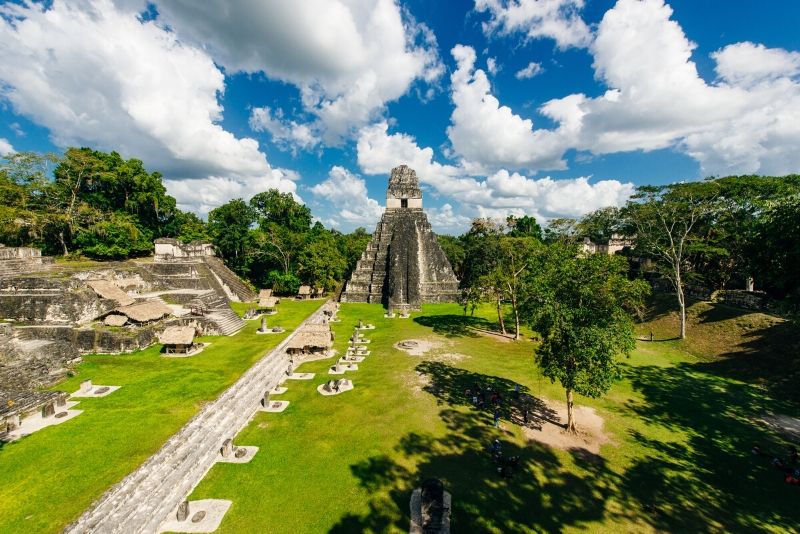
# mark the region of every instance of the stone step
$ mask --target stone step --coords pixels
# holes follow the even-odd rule
[[[195,487],[218,458],[219,448],[224,440],[235,436],[256,412],[263,392],[276,386],[283,378],[288,360],[285,349],[294,332],[272,351],[260,360],[214,402],[208,405],[167,442],[158,452],[104,495],[74,523],[67,528],[65,532],[141,533],[157,531],[159,525]],[[303,323],[315,322],[322,323],[321,307]]]

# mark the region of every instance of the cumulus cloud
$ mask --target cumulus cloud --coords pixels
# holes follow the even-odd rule
[[[309,125],[285,119],[282,110],[272,111],[269,106],[252,108],[248,123],[251,129],[255,131],[265,131],[270,134],[274,143],[282,150],[289,150],[296,154],[298,149],[308,150],[318,145],[320,140]]]
[[[486,76],[472,68],[472,55],[467,47],[453,49],[460,69],[453,75],[453,98],[456,105],[449,134],[454,150],[465,159],[488,168],[531,169],[564,168],[560,159],[567,149],[587,150],[595,154],[674,148],[697,160],[705,174],[731,174],[746,173],[787,174],[800,168],[800,88],[800,53],[747,42],[732,44],[712,54],[719,79],[712,83],[701,78],[691,57],[696,45],[687,38],[679,24],[671,19],[672,9],[661,0],[620,0],[604,16],[588,46],[594,60],[595,77],[609,88],[598,97],[573,94],[546,102],[538,111],[559,125],[553,130],[534,130],[531,122],[520,117],[492,97]],[[490,24],[509,32],[520,26],[521,13],[527,2],[500,3],[479,0],[477,6],[496,14]],[[542,11],[563,2],[534,2]],[[579,3],[566,2],[577,10]]]
[[[489,217],[503,219],[510,214],[518,215],[529,214],[543,222],[549,218],[562,217],[578,217],[601,207],[622,205],[632,194],[635,185],[612,180],[592,182],[587,177],[557,180],[548,177],[533,179],[518,173],[501,169],[485,177],[476,175],[462,163],[457,165],[443,164],[435,160],[431,147],[420,148],[413,137],[407,134],[389,132],[386,122],[369,126],[361,130],[357,145],[359,167],[365,174],[386,176],[394,166],[404,163],[415,169],[420,180],[426,190],[433,190],[434,196],[444,196],[458,202],[457,209],[449,202],[432,211],[431,220],[436,230],[457,233],[466,229],[471,219],[477,217]]]
[[[777,49],[766,48],[763,44],[757,44],[750,42],[741,42],[726,47],[713,53],[712,57],[716,62],[716,72],[724,81],[737,85],[753,85],[760,82],[776,80],[780,78],[792,77],[800,74],[800,53]]]
[[[15,152],[14,148],[8,140],[4,138],[0,138],[0,156],[11,154]]]
[[[579,14],[584,5],[584,0],[475,0],[475,10],[479,12],[488,12],[491,18],[482,25],[484,33],[488,35],[495,33],[505,35],[519,32],[531,39],[549,38],[554,40],[559,48],[564,49],[572,47],[580,48],[588,46],[591,41],[591,31]]]
[[[236,190],[231,184],[240,184],[242,190],[251,190],[264,185],[294,192],[295,184],[270,166],[254,139],[236,137],[219,125],[223,110],[217,98],[224,92],[224,75],[203,50],[177,40],[174,34],[150,22],[141,21],[130,6],[117,7],[108,0],[78,0],[70,2],[57,0],[48,6],[42,4],[5,5],[0,8],[1,96],[11,103],[15,112],[27,116],[50,130],[52,140],[57,146],[82,145],[118,151],[127,156],[141,158],[151,168],[161,171],[170,179],[168,185],[182,205],[203,212],[204,197],[228,200],[222,192]],[[179,185],[181,179],[191,180],[192,188]]]
[[[561,157],[567,147],[564,134],[571,124],[565,120],[561,128],[555,130],[535,129],[531,119],[525,119],[513,112],[509,107],[501,105],[497,98],[491,94],[491,87],[485,72],[474,67],[476,56],[474,48],[457,44],[451,51],[457,63],[457,68],[451,76],[451,88],[454,107],[447,133],[455,152],[468,163],[482,169],[494,169],[502,167],[537,169],[563,169],[567,166]]]
[[[519,80],[532,78],[544,72],[545,69],[542,67],[541,63],[531,61],[526,67],[525,67],[517,72],[514,76]]]
[[[332,166],[327,179],[314,186],[310,190],[315,197],[324,200],[338,212],[326,219],[332,226],[338,227],[343,223],[349,227],[353,225],[373,225],[379,220],[383,212],[383,208],[376,200],[369,198],[367,189],[364,180],[353,174],[341,166]]]
[[[311,128],[319,131],[326,143],[338,143],[354,129],[365,124],[380,114],[386,104],[403,96],[416,80],[433,83],[443,72],[434,35],[426,25],[418,23],[392,0],[379,0],[375,2],[358,2],[342,0],[280,0],[272,2],[216,0],[197,2],[193,0],[159,0],[157,4],[162,22],[169,25],[182,39],[206,46],[216,61],[230,72],[263,72],[270,78],[291,83],[300,89],[305,110],[318,118]]]

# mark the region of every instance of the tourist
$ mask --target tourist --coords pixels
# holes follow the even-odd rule
[[[494,415],[494,426],[497,428],[499,428],[499,424],[500,416],[499,411],[496,409],[495,408]]]
[[[529,411],[527,407],[526,406],[523,410],[523,421],[525,426],[527,426],[528,423]]]
[[[649,336],[650,337],[650,341],[652,342],[654,338],[654,334],[651,330]]]

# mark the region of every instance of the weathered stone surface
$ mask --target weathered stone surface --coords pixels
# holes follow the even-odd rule
[[[187,519],[189,512],[189,504],[188,500],[183,500],[179,506],[177,511],[176,518],[179,521],[184,521]]]
[[[230,455],[233,450],[233,446],[232,439],[229,438],[224,441],[220,450],[220,454],[224,457],[226,457],[230,456]]]
[[[198,523],[204,519],[206,515],[206,512],[201,510],[201,511],[196,512],[192,517],[191,522],[194,523]]]
[[[421,193],[415,171],[403,165],[392,170],[387,196],[387,207],[368,245],[347,284],[341,300],[347,302],[381,302],[391,310],[404,311],[418,309],[423,302],[456,302],[459,296],[458,282],[446,257],[441,248],[422,208]]]

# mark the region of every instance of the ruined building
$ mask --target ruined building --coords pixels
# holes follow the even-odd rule
[[[421,303],[442,302],[455,302],[458,297],[458,282],[446,257],[442,250],[422,208],[422,195],[415,171],[404,164],[392,170],[387,192],[386,209],[369,243],[346,286],[341,298],[342,302],[380,302],[393,311],[405,311],[419,309]]]

